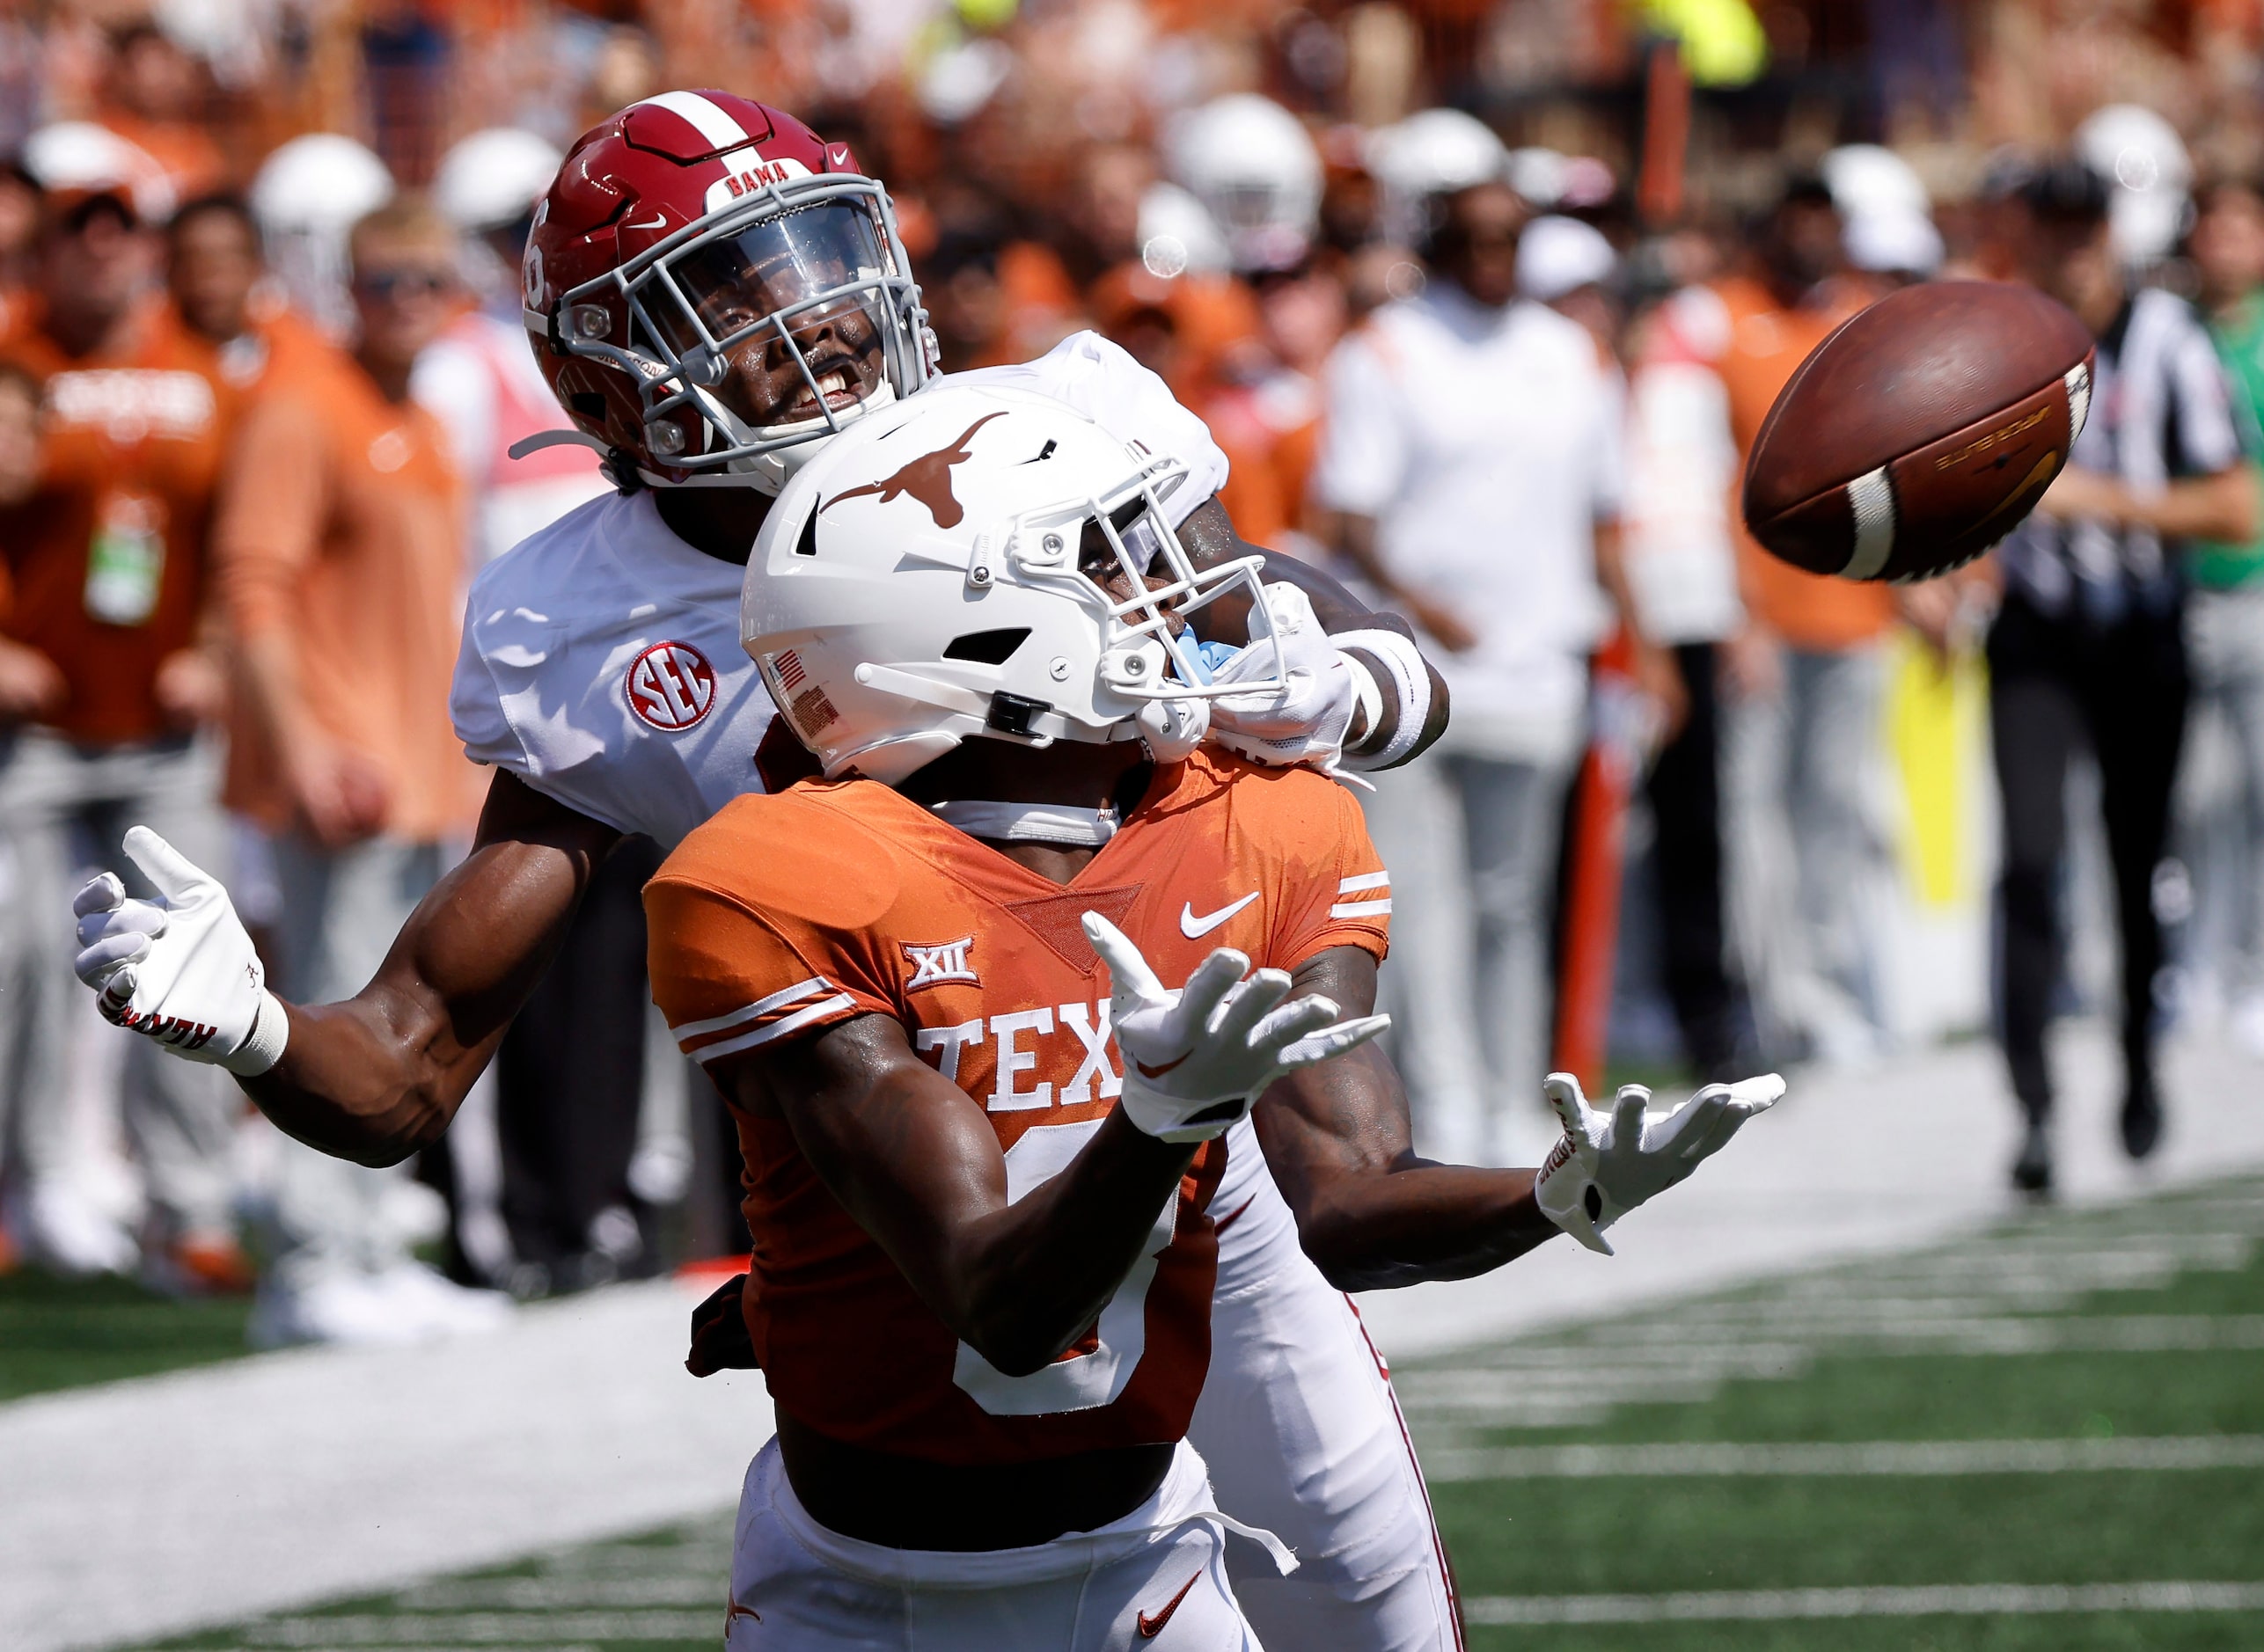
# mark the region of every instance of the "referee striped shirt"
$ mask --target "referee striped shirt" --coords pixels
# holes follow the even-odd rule
[[[2099,341],[2090,415],[2071,451],[2070,465],[2114,475],[2141,495],[2158,492],[2172,479],[2220,472],[2243,457],[2245,433],[2233,407],[2222,367],[2202,322],[2188,303],[2165,289],[2149,289],[2135,293]],[[2109,625],[2134,609],[2164,613],[2175,604],[2180,587],[2174,554],[2184,548],[2147,527],[2115,528],[2100,523],[2050,523],[2033,515],[1998,549],[2009,587],[2045,614]]]

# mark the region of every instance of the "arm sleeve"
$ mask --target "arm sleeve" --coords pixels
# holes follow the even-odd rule
[[[648,965],[653,997],[685,1053],[705,1064],[822,1030],[864,1013],[895,1014],[894,1006],[866,983],[855,979],[810,936],[793,934],[795,925],[776,920],[736,895],[685,876],[671,876],[665,866],[643,892],[648,926]]]
[[[230,623],[240,637],[292,625],[299,574],[320,548],[326,511],[327,464],[321,410],[287,395],[256,401],[235,435],[222,483],[212,537],[220,599]]]
[[[1371,340],[1356,334],[1338,344],[1325,366],[1323,437],[1313,466],[1310,489],[1314,501],[1323,508],[1367,516],[1378,516],[1402,490],[1408,463],[1404,419],[1400,416],[1396,384]]]
[[[1036,362],[953,375],[952,382],[1017,388],[1051,397],[1076,409],[1117,439],[1176,459],[1187,466],[1188,479],[1165,503],[1175,527],[1225,486],[1229,471],[1227,458],[1202,420],[1178,402],[1164,381],[1117,344],[1088,329],[1071,335]]]
[[[1381,961],[1388,954],[1391,895],[1389,876],[1367,832],[1362,811],[1343,786],[1313,774],[1313,786],[1300,789],[1326,793],[1302,799],[1285,833],[1290,845],[1282,867],[1282,888],[1269,963],[1291,971],[1322,951],[1344,945],[1359,947]]]
[[[476,590],[465,615],[449,697],[451,722],[469,759],[477,764],[504,768],[527,778],[531,765],[524,743],[504,712],[501,689],[487,660],[478,630]]]

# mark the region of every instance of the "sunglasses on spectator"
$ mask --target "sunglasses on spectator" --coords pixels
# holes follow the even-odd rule
[[[450,274],[434,270],[401,269],[373,271],[355,277],[355,289],[361,295],[384,303],[407,298],[436,296],[451,289],[454,283]]]

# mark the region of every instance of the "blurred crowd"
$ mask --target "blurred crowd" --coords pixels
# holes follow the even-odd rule
[[[470,572],[606,485],[583,449],[507,450],[561,421],[525,344],[517,268],[532,208],[577,131],[668,86],[719,86],[793,110],[889,184],[946,369],[1026,360],[1086,326],[1122,344],[1207,421],[1233,465],[1223,501],[1247,539],[1317,560],[1418,625],[1454,695],[1447,737],[1363,799],[1397,886],[1389,1000],[1423,1148],[1476,1162],[1533,1162],[1548,1144],[1539,1075],[1630,1058],[1689,1078],[1886,1059],[1911,1037],[1886,982],[1909,801],[1890,795],[1896,683],[1991,681],[1998,876],[1985,1003],[2030,1128],[2016,1181],[2050,1184],[2049,1020],[2080,1001],[2085,901],[2111,915],[2125,1056],[2124,1143],[2143,1156],[2161,1129],[2152,1042],[2170,1017],[2205,1006],[2264,1057],[2264,554],[2250,454],[2264,388],[2264,7],[2251,0],[1390,1],[1184,7],[1174,0],[0,0],[0,1264],[138,1274],[167,1291],[260,1290],[256,1339],[401,1339],[491,1322],[504,1304],[743,1247],[721,1107],[648,1022],[638,889],[655,859],[632,844],[608,865],[568,949],[449,1138],[409,1179],[334,1166],[259,1123],[226,1076],[107,1034],[68,969],[70,893],[95,869],[147,891],[120,837],[144,822],[226,881],[287,998],[348,997],[468,841],[485,786],[451,735],[446,694]],[[2033,281],[2070,304],[2101,341],[2085,444],[2030,527],[1996,557],[1932,586],[1821,580],[1766,557],[1739,523],[1741,462],[1792,369],[1840,322],[1907,283],[1937,277]],[[305,1304],[349,1274],[355,1303]]]

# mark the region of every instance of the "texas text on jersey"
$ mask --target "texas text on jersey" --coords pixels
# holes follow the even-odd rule
[[[1067,888],[1019,866],[889,788],[864,780],[802,785],[775,798],[744,797],[691,835],[648,888],[655,996],[687,1052],[710,1064],[867,1013],[892,1017],[958,1088],[982,1103],[1004,1151],[1013,1198],[1066,1166],[1113,1107],[1121,1080],[1110,1055],[1108,979],[1079,925],[1087,910],[1107,916],[1132,936],[1166,979],[1180,980],[1220,944],[1286,970],[1334,946],[1385,953],[1388,919],[1370,896],[1383,875],[1356,806],[1338,786],[1307,770],[1263,770],[1229,757],[1204,753],[1156,774],[1140,807]],[[1228,1148],[1225,1138],[1207,1144],[1156,1225],[1154,1248],[1132,1272],[1084,1341],[1051,1365],[1026,1377],[1005,1377],[952,1335],[817,1179],[782,1121],[736,1108],[749,1175],[745,1210],[757,1243],[746,1308],[755,1346],[780,1408],[831,1438],[952,1464],[1011,1462],[1181,1437],[1205,1376],[1215,1243],[1205,1208]]]

